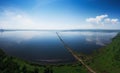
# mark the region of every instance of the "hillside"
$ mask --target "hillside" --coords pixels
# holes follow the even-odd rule
[[[88,65],[89,63],[89,66],[93,68],[97,73],[120,73],[120,33],[114,38],[113,38],[112,42],[110,44],[103,48],[98,52],[94,55],[92,59],[86,62]]]

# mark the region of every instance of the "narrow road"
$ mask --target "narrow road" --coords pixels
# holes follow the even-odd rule
[[[80,62],[87,68],[89,72],[93,73],[97,73],[96,72],[83,62],[83,60],[77,56],[73,50],[64,42],[57,32],[56,33],[57,35],[64,46],[76,59]]]

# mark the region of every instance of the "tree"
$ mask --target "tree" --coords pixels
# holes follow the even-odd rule
[[[34,73],[39,73],[39,69],[37,68],[35,68],[34,71]]]

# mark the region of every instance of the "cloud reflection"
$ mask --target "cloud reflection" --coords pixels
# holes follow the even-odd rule
[[[40,32],[36,31],[13,31],[15,32],[9,31],[7,32],[6,30],[5,32],[1,32],[1,34],[0,38],[2,39],[6,39],[7,40],[8,39],[19,44],[22,42],[30,40],[36,37],[42,38],[43,37],[47,37],[50,36],[48,37],[55,36],[50,33],[46,31],[47,32],[41,31],[43,32],[38,31]],[[10,38],[12,39],[9,39]]]
[[[91,35],[87,36],[86,37],[86,41],[88,42],[95,43],[97,45],[104,46],[110,42],[111,42],[111,39],[118,33],[112,32],[114,33],[107,33],[97,32]],[[90,31],[89,33],[91,34]]]

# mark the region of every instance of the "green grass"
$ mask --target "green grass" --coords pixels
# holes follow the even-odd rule
[[[113,39],[112,43],[111,43],[102,49],[101,49],[99,53],[97,52],[93,58],[93,59],[88,61],[89,65],[90,66],[98,73],[120,73],[120,34],[119,34],[114,38]]]
[[[54,73],[88,73],[88,72],[85,67],[82,66],[82,64],[77,64],[75,65],[67,65],[56,67],[55,65],[53,68]]]

